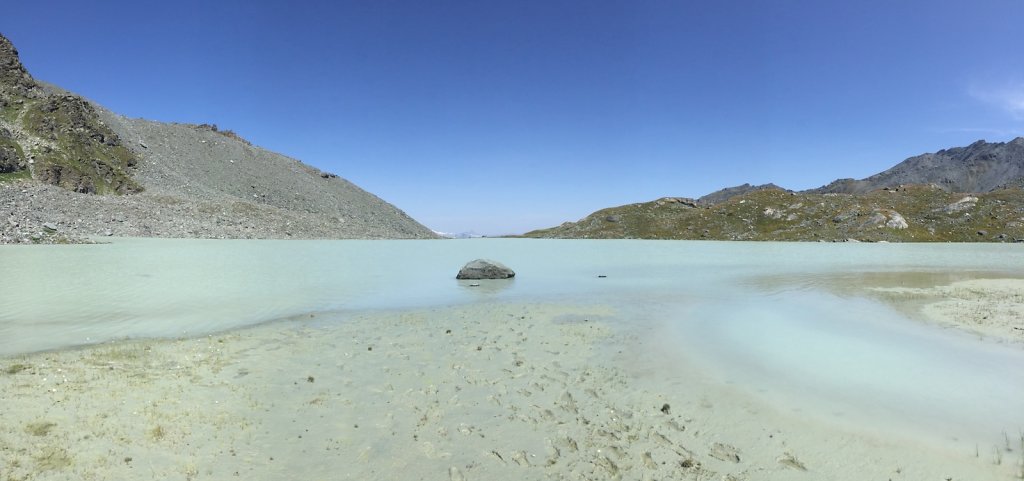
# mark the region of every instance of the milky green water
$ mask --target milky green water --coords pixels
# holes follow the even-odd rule
[[[612,320],[620,329],[658,333],[669,346],[678,346],[670,359],[700,368],[709,376],[741,387],[771,402],[813,415],[856,423],[887,424],[946,439],[991,440],[1006,432],[1012,440],[1024,429],[1024,350],[912,322],[890,308],[853,295],[836,295],[836,277],[942,279],[964,273],[1024,277],[1024,247],[1018,245],[741,243],[665,241],[563,241],[494,239],[449,241],[232,241],[127,239],[104,245],[0,247],[0,357],[122,338],[193,336],[316,312],[327,322],[343,322],[345,313],[363,310],[425,307],[485,301],[593,303],[615,306],[621,314]],[[478,257],[498,259],[518,271],[515,280],[476,285],[453,278],[461,264]]]

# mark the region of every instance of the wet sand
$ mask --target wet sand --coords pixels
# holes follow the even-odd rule
[[[875,295],[895,304],[910,307],[910,314],[919,319],[945,327],[959,329],[1001,342],[1024,343],[1024,279],[1008,278],[981,278],[956,281],[945,285],[922,287],[875,287],[870,289]]]
[[[1010,432],[1006,446],[981,446],[969,452],[950,450],[939,443],[882,435],[867,425],[862,429],[842,428],[775,408],[689,368],[664,361],[656,332],[617,332],[616,312],[608,307],[481,303],[467,306],[351,315],[341,322],[326,315],[314,315],[196,339],[117,342],[83,348],[0,359],[0,480],[99,479],[342,479],[523,480],[537,479],[824,480],[1017,479],[1022,473],[1024,438]],[[1012,325],[1022,304],[1014,294],[983,282],[960,288],[969,301],[977,289],[1005,300],[1007,308],[993,310],[991,315]],[[937,322],[960,311],[934,307],[922,311]]]

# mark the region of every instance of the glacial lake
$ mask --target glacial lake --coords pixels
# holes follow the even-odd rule
[[[1024,277],[1024,246],[1005,244],[852,244],[661,241],[489,239],[434,241],[278,241],[117,239],[110,244],[59,246],[0,246],[4,285],[0,292],[0,357],[124,339],[194,336],[313,314],[322,322],[344,322],[345,316],[358,311],[405,309],[482,302],[538,302],[609,305],[621,313],[611,320],[619,329],[657,333],[660,345],[669,345],[668,370],[674,362],[698,367],[709,376],[748,390],[755,395],[820,416],[895,425],[926,436],[990,442],[1005,434],[1014,440],[1024,428],[1024,349],[913,321],[897,310],[841,288],[836,279],[953,279],[963,276]],[[517,270],[512,281],[458,281],[453,278],[461,264],[476,258],[494,258]]]

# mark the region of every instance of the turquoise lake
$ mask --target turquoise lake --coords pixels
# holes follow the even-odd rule
[[[0,291],[0,357],[124,339],[196,336],[315,313],[322,322],[343,322],[347,313],[485,302],[526,302],[609,305],[617,310],[613,327],[659,336],[660,344],[670,346],[667,362],[696,367],[724,383],[738,385],[755,395],[822,416],[857,422],[889,423],[928,435],[953,438],[995,439],[1003,432],[1014,438],[1024,427],[1024,348],[1000,344],[910,320],[897,310],[844,289],[837,279],[887,275],[891,278],[1024,277],[1024,247],[1007,244],[852,244],[486,239],[439,241],[273,241],[118,239],[110,244],[59,246],[0,246],[4,287]],[[475,258],[493,258],[517,270],[512,281],[458,281],[453,278],[461,265]]]

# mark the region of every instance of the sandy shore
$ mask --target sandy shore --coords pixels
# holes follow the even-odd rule
[[[324,479],[525,480],[537,479],[710,480],[1010,480],[1021,474],[1021,446],[957,450],[920,440],[883,435],[873,430],[841,428],[778,409],[666,359],[657,332],[616,332],[614,310],[598,306],[478,304],[451,308],[353,315],[342,322],[319,315],[196,339],[164,341],[128,341],[72,350],[0,359],[0,480],[251,479]]]
[[[922,320],[946,327],[960,329],[1002,342],[1024,343],[1024,279],[994,279],[982,278],[957,281],[944,285],[925,287],[874,287],[869,289],[883,299],[911,309],[909,313]]]

